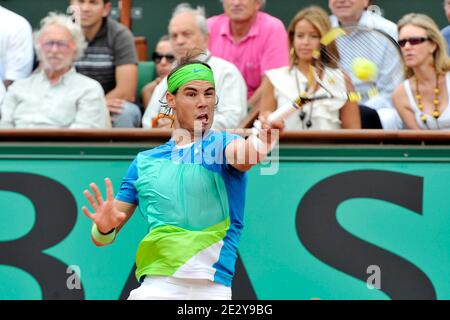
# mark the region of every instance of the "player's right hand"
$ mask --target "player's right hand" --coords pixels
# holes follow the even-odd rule
[[[86,198],[94,211],[92,214],[84,205],[82,208],[83,213],[89,218],[97,225],[97,229],[102,233],[106,233],[119,226],[126,219],[127,215],[123,212],[119,211],[114,205],[113,187],[110,179],[105,177],[105,181],[107,197],[104,201],[99,189],[95,183],[91,183],[90,186],[93,192],[94,196],[87,190],[83,192]]]

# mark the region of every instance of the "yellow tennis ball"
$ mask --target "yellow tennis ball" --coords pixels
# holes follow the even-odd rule
[[[378,69],[375,63],[365,58],[360,57],[358,58],[353,59],[352,64],[352,71],[355,76],[359,79],[363,81],[371,81],[375,79],[378,73]]]

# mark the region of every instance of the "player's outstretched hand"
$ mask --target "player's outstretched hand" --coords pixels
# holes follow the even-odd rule
[[[86,189],[83,193],[94,211],[92,214],[84,205],[82,208],[83,213],[97,225],[97,229],[102,233],[106,233],[119,226],[127,217],[126,213],[119,211],[114,205],[113,187],[110,178],[105,178],[106,191],[107,195],[106,200],[104,200],[96,184],[91,182],[90,186],[93,192],[94,196]]]

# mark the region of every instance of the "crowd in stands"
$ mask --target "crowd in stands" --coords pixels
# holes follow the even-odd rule
[[[314,53],[324,49],[319,40],[333,28],[355,26],[379,30],[388,35],[398,43],[401,53],[398,58],[386,59],[368,46],[366,52],[377,64],[376,86],[380,91],[378,95],[358,101],[327,99],[307,104],[284,122],[287,130],[381,129],[389,130],[410,129],[438,130],[450,129],[450,49],[450,25],[440,30],[431,17],[420,13],[406,13],[396,24],[370,9],[373,0],[328,0],[328,8],[313,6],[298,9],[286,28],[282,21],[263,11],[267,0],[221,0],[224,13],[207,18],[204,8],[181,3],[174,8],[167,26],[167,35],[162,35],[152,54],[156,75],[138,94],[138,60],[134,37],[130,30],[109,16],[113,4],[108,0],[67,0],[67,5],[77,8],[72,16],[52,12],[42,19],[39,29],[33,32],[26,19],[0,5],[0,128],[140,128],[144,130],[173,127],[174,118],[165,98],[167,91],[167,75],[184,56],[190,55],[210,65],[214,73],[217,96],[212,128],[219,130],[239,128],[248,115],[256,112],[266,116],[305,92],[320,94],[323,88],[311,85],[311,66],[314,62],[323,65],[322,81],[327,81],[339,92],[363,91],[368,84],[351,73],[352,66],[343,59],[339,65]],[[443,7],[450,22],[450,0],[443,0]],[[336,50],[351,44],[338,42]]]
[[[212,128],[220,130],[231,128],[237,128],[240,122],[247,113],[247,106],[246,102],[247,92],[245,82],[241,74],[236,66],[230,62],[215,56],[208,49],[208,30],[206,17],[202,9],[194,9],[185,4],[180,4],[175,9],[170,20],[168,30],[174,55],[177,60],[196,50],[199,50],[198,60],[205,62],[213,69],[215,85],[217,94],[217,105],[215,110]],[[161,81],[155,89],[149,104],[146,109],[143,118],[142,124],[144,128],[152,128],[152,119],[158,116],[162,103],[167,110],[168,108],[165,99],[165,94],[167,90],[167,81]],[[169,118],[163,118],[158,120],[157,127],[171,127],[173,119]]]

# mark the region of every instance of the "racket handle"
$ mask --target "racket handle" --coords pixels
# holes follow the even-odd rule
[[[301,108],[296,104],[292,102],[285,104],[273,112],[268,116],[268,121],[271,122],[276,121],[285,120],[288,118],[296,111]]]
[[[291,102],[286,104],[285,104],[273,112],[269,114],[268,119],[269,122],[284,120],[285,120],[291,116],[295,111],[300,109],[300,107],[295,103]],[[261,128],[261,124],[259,120],[255,120],[252,130],[252,134],[257,135],[258,135],[258,133]]]

